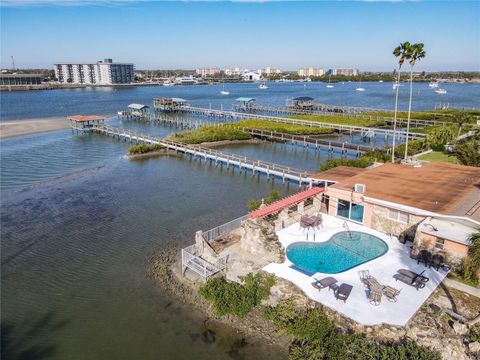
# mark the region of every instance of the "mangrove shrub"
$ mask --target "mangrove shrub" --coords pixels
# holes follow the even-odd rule
[[[275,277],[272,275],[267,275],[259,273],[255,274],[251,273],[242,278],[242,284],[234,282],[228,282],[223,278],[218,277],[209,279],[206,284],[200,287],[199,291],[200,295],[210,302],[215,313],[220,316],[227,315],[234,315],[240,317],[246,316],[255,306],[259,305],[262,300],[268,298],[270,292],[270,288],[275,284]]]
[[[321,309],[317,308],[299,311],[295,308],[292,301],[280,301],[275,307],[267,307],[264,311],[265,318],[273,321],[276,327],[283,331],[293,339],[289,349],[289,359],[293,360],[308,359],[314,360],[323,359],[346,359],[361,360],[365,359],[426,360],[441,360],[440,354],[408,340],[395,342],[379,342],[355,333],[340,331]]]

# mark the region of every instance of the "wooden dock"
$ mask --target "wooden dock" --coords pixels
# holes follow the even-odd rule
[[[115,137],[122,140],[137,144],[158,144],[163,146],[168,149],[191,156],[193,158],[211,162],[217,165],[233,169],[238,168],[240,172],[246,171],[251,171],[253,175],[259,174],[263,174],[270,178],[279,178],[284,182],[288,181],[297,183],[301,186],[321,186],[326,187],[331,181],[311,177],[309,172],[291,167],[261,160],[255,160],[242,156],[227,153],[197,145],[183,143],[163,138],[159,138],[149,135],[123,129],[111,127],[104,125],[93,126],[92,131],[105,135]]]
[[[252,135],[252,136],[264,139],[280,142],[292,143],[294,144],[313,148],[317,150],[324,148],[331,152],[335,151],[339,151],[343,154],[345,154],[349,151],[355,152],[358,156],[367,151],[372,151],[376,149],[372,146],[360,145],[353,144],[346,142],[334,141],[321,139],[305,135],[295,135],[271,131],[261,130],[249,128],[241,128],[241,130]]]
[[[372,137],[377,135],[382,135],[387,139],[388,137],[392,138],[394,133],[392,129],[387,129],[339,124],[308,120],[303,120],[269,115],[249,114],[251,113],[228,111],[208,109],[204,108],[187,106],[179,107],[179,110],[196,115],[205,115],[217,112],[225,116],[231,117],[237,119],[249,119],[262,120],[280,123],[298,125],[310,127],[325,128],[331,128],[340,132],[352,134],[355,132],[359,133],[363,136],[367,134]],[[410,140],[422,139],[425,138],[425,134],[410,132],[409,131],[408,136]],[[407,132],[402,130],[396,130],[396,139],[405,139],[407,135]]]
[[[374,121],[382,122],[388,125],[393,125],[394,121],[393,112],[391,116],[368,115],[363,113],[368,110],[370,112],[379,112],[379,109],[367,109],[359,108],[363,111],[339,111],[327,110],[327,104],[325,107],[308,109],[304,108],[286,107],[280,107],[262,106],[254,104],[250,104],[247,106],[243,105],[235,105],[233,109],[237,112],[243,112],[251,114],[259,114],[280,116],[297,115],[320,115],[335,116],[341,118]],[[413,128],[419,128],[427,126],[444,126],[447,124],[441,121],[433,120],[411,119],[409,124]],[[397,118],[397,126],[407,125],[407,119],[403,118]],[[336,109],[337,107],[330,106],[333,108],[331,109]],[[383,111],[388,112],[388,110]]]

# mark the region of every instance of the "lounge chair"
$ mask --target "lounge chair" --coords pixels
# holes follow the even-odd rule
[[[335,294],[335,296],[337,300],[343,300],[345,303],[348,298],[353,288],[354,287],[350,285],[345,283],[342,283],[337,290]]]
[[[399,273],[408,276],[412,278],[418,277],[419,280],[425,283],[429,282],[429,278],[425,276],[423,276],[423,274],[425,271],[425,270],[418,274],[410,270],[405,269],[401,269],[397,271]]]
[[[319,290],[319,291],[326,287],[330,288],[330,287],[338,282],[339,281],[332,277],[326,277],[320,280],[316,280],[316,281],[312,283],[312,286]]]
[[[443,256],[439,254],[434,254],[436,255],[433,255],[429,263],[429,266],[434,268],[438,271],[441,266],[442,266],[444,262],[444,258]]]
[[[388,300],[392,302],[396,302],[397,301],[397,297],[400,293],[401,290],[398,290],[390,286],[385,286],[382,291],[382,293],[386,296]]]
[[[396,280],[396,281],[400,281],[405,283],[416,288],[417,290],[421,288],[425,287],[426,281],[421,280],[424,278],[421,274],[417,274],[413,277],[409,275],[405,272],[400,273],[400,270],[398,273],[393,276]],[[414,274],[416,273],[411,272]]]
[[[367,282],[370,277],[371,279],[371,276],[369,272],[369,270],[360,270],[362,271],[358,271],[358,272],[360,279],[365,286],[368,286],[368,284]]]
[[[381,287],[381,286],[377,279],[374,277],[370,275],[369,270],[363,270],[358,272],[361,280],[364,285],[368,288],[371,289],[369,288],[377,286]]]
[[[369,301],[372,305],[376,306],[380,305],[382,296],[382,293],[378,291],[370,291],[369,294]]]
[[[421,263],[423,262],[425,266],[429,266],[428,265],[430,262],[432,255],[428,250],[421,250],[418,255],[417,258],[417,264]]]

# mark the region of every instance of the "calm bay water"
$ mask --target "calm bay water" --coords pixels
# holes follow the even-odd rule
[[[153,252],[171,243],[182,246],[192,243],[195,230],[205,230],[245,214],[247,200],[264,196],[274,187],[284,194],[298,190],[298,185],[269,181],[265,178],[230,171],[181,156],[169,156],[133,161],[125,157],[129,144],[97,135],[74,135],[68,130],[4,140],[0,143],[1,198],[1,297],[3,344],[10,346],[11,353],[27,355],[23,358],[40,359],[271,359],[287,357],[279,349],[263,345],[254,339],[247,339],[247,345],[238,349],[238,335],[227,328],[218,333],[214,344],[202,341],[203,315],[182,307],[160,291],[145,273],[146,261]],[[112,114],[133,102],[150,104],[155,96],[179,96],[190,100],[193,105],[230,108],[236,96],[255,96],[260,104],[283,104],[287,96],[312,95],[320,102],[381,107],[389,107],[392,98],[391,84],[365,84],[365,94],[356,94],[353,84],[338,85],[333,92],[320,84],[272,84],[267,92],[259,91],[254,84],[227,84],[232,94],[229,98],[220,98],[218,85],[170,88],[86,89],[7,93],[1,93],[1,120],[59,116],[76,113]],[[226,151],[315,171],[328,157],[328,152],[266,142],[260,145],[233,145],[222,148]],[[472,95],[479,92],[478,85],[445,84],[456,106],[475,107]],[[126,122],[113,118],[109,124],[164,136],[176,129],[168,127]],[[418,89],[429,93],[427,99],[417,107],[432,107],[436,98],[429,89]]]
[[[151,105],[153,97],[181,97],[187,99],[191,105],[218,108],[231,109],[235,99],[240,96],[257,98],[257,104],[283,106],[288,97],[310,96],[320,103],[393,109],[394,95],[391,83],[382,83],[374,82],[361,84],[366,89],[363,93],[355,91],[358,83],[336,83],[333,89],[326,88],[324,83],[269,83],[269,90],[258,90],[258,84],[226,84],[227,89],[231,92],[229,96],[220,96],[221,85],[170,87],[155,86],[151,87],[66,89],[47,91],[34,91],[1,93],[2,104],[0,114],[1,120],[37,118],[72,115],[73,114],[94,114],[113,115],[133,102]],[[440,103],[459,108],[480,108],[480,84],[465,84],[447,83],[440,85],[449,92],[444,95],[437,94],[424,83],[414,83],[413,109],[431,109]],[[408,105],[408,85],[401,87],[399,108],[406,110]]]

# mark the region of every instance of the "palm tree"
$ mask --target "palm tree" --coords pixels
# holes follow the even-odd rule
[[[406,57],[408,50],[411,46],[409,42],[404,42],[394,49],[393,55],[398,58],[398,65],[399,63],[398,69],[397,76],[395,101],[394,118],[393,134],[392,153],[392,163],[394,162],[395,156],[395,151],[396,129],[398,103],[400,80],[401,69]]]
[[[458,113],[454,116],[453,121],[459,126],[458,130],[457,137],[459,137],[463,126],[465,123],[469,123],[471,120],[470,115],[465,112],[461,111],[463,112]]]
[[[409,103],[407,119],[406,144],[405,142],[405,154],[404,158],[406,161],[408,154],[408,141],[411,112],[412,99],[413,89],[413,70],[416,62],[426,57],[426,53],[424,50],[424,43],[418,43],[411,45],[406,57],[408,59],[411,66],[410,71],[410,88]]]

